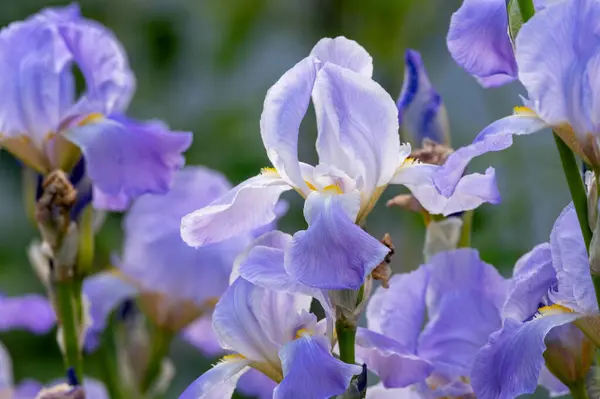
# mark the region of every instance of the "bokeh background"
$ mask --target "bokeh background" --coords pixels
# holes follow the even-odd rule
[[[259,135],[259,119],[266,90],[289,68],[306,55],[320,37],[343,35],[359,41],[374,57],[376,79],[395,97],[399,94],[404,74],[404,49],[411,48],[421,52],[432,82],[443,97],[450,117],[453,146],[467,144],[487,124],[510,113],[523,89],[518,84],[486,91],[454,63],[447,51],[445,40],[451,14],[460,6],[461,0],[178,0],[85,0],[80,3],[84,15],[98,20],[114,30],[127,50],[138,81],[138,88],[130,109],[131,116],[145,119],[156,118],[166,120],[174,129],[194,131],[194,143],[187,155],[187,164],[201,164],[222,171],[234,184],[257,173],[260,167],[269,165]],[[489,165],[496,167],[503,201],[499,206],[484,205],[475,214],[473,245],[480,250],[482,258],[508,275],[516,260],[534,245],[548,239],[551,226],[568,199],[568,193],[551,134],[547,133],[517,139],[512,148],[499,154],[486,155],[471,165],[472,170],[483,171]],[[37,234],[25,217],[21,198],[21,176],[19,167],[8,153],[0,153],[0,290],[10,294],[43,290],[27,262],[26,247]],[[389,232],[397,249],[393,265],[396,273],[413,269],[420,264],[424,230],[420,216],[384,206],[383,202],[402,190],[390,187],[369,220],[369,230],[377,237]],[[32,377],[48,381],[61,375],[62,364],[53,333],[41,338],[22,333],[0,334],[12,354],[16,379]],[[165,398],[176,398],[183,388],[216,360],[205,359],[190,346],[178,340],[171,350],[178,374]],[[0,5],[0,26],[24,18],[46,6],[69,4],[65,1],[23,0],[1,0]],[[98,251],[107,257],[120,246],[120,215],[110,215],[98,239]],[[292,206],[281,222],[281,230],[292,232],[304,227],[300,197],[293,193],[286,197]],[[300,157],[310,162],[315,160],[314,143],[316,128],[312,114],[302,124]],[[548,397],[540,389],[537,398]]]

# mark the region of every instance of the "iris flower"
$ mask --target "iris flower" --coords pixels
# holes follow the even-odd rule
[[[252,367],[279,383],[273,392],[273,399],[317,399],[328,398],[345,392],[353,376],[361,372],[361,367],[344,363],[334,357],[331,353],[331,344],[314,315],[308,312],[312,298],[304,295],[278,292],[259,287],[238,276],[219,301],[213,314],[213,325],[222,347],[232,352],[190,385],[179,399],[213,399],[230,398],[241,375]]]
[[[77,5],[58,8],[49,8],[23,21],[15,22],[0,31],[0,89],[3,99],[0,105],[0,145],[38,173],[46,174],[57,168],[69,172],[83,155],[86,170],[94,185],[94,207],[122,211],[132,199],[144,193],[164,193],[169,190],[172,174],[185,163],[181,153],[191,145],[191,133],[171,132],[164,123],[157,121],[136,121],[123,115],[135,90],[135,78],[129,66],[125,51],[112,33],[99,23],[83,18]],[[86,85],[81,94],[77,93],[76,83],[78,69]]]
[[[505,318],[502,329],[490,336],[488,343],[483,347],[475,360],[472,377],[472,385],[479,399],[510,399],[526,393],[533,393],[541,380],[553,393],[565,393],[567,385],[579,382],[586,377],[593,360],[597,332],[588,327],[598,320],[598,308],[586,249],[573,204],[563,210],[552,230],[549,243],[539,245],[521,259],[515,269],[510,291],[503,313]],[[544,364],[555,375],[554,379],[544,368]]]
[[[492,266],[482,262],[476,250],[464,248],[435,255],[427,263],[411,273],[395,275],[390,281],[388,289],[379,288],[372,298],[367,308],[368,329],[359,329],[356,340],[358,358],[380,377],[384,388],[390,389],[390,397],[422,398],[435,397],[457,398],[472,394],[470,383],[472,365],[478,351],[487,341],[490,334],[501,327],[501,308],[506,298],[507,281]],[[393,389],[411,387],[402,390]]]
[[[394,102],[381,86],[371,79],[373,68],[370,55],[355,42],[342,37],[320,40],[310,54],[283,75],[269,90],[266,96],[260,125],[263,142],[268,156],[274,167],[263,169],[262,173],[247,180],[210,205],[188,215],[182,219],[182,237],[189,245],[198,247],[223,240],[274,220],[274,204],[283,192],[294,189],[305,199],[304,215],[309,227],[294,234],[285,262],[286,271],[301,284],[322,289],[358,289],[366,277],[386,256],[388,249],[360,227],[388,184],[402,184],[408,187],[431,214],[452,213],[445,206],[450,200],[438,194],[431,180],[438,167],[434,165],[422,164],[410,159],[410,144],[400,144],[398,133],[398,111]],[[300,125],[312,98],[316,114],[318,133],[316,145],[319,161],[315,167],[298,161],[298,137]],[[486,176],[472,175],[465,177],[458,193],[461,210],[475,208],[496,192],[490,193],[489,185],[477,184]]]
[[[475,157],[491,151],[500,151],[512,145],[513,135],[527,135],[548,127],[552,128],[570,148],[588,164],[594,167],[600,166],[600,124],[596,112],[598,99],[596,78],[600,67],[598,53],[600,49],[600,39],[597,33],[597,21],[600,16],[600,3],[593,0],[574,0],[551,3],[534,15],[521,29],[516,40],[516,57],[519,79],[527,90],[528,98],[524,100],[525,107],[516,107],[514,115],[498,120],[484,129],[471,144],[460,149],[451,155],[440,171],[434,178],[436,186],[443,195],[450,196],[454,191],[468,162]]]

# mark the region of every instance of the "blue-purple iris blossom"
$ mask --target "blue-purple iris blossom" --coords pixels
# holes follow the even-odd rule
[[[54,169],[70,169],[82,152],[87,172],[94,185],[94,207],[113,210],[124,210],[133,198],[145,193],[165,193],[169,189],[173,173],[185,163],[182,154],[191,144],[191,133],[171,132],[166,125],[158,121],[139,122],[123,116],[135,89],[135,79],[122,46],[108,29],[96,22],[83,18],[77,5],[46,9],[24,21],[14,22],[0,32],[1,88],[3,99],[0,105],[0,144],[27,165],[43,175]],[[77,98],[74,69],[78,69],[84,77],[86,87]]]
[[[320,40],[310,54],[283,75],[267,92],[261,119],[261,134],[268,156],[274,167],[264,169],[262,173],[247,180],[213,203],[183,218],[181,231],[183,239],[191,246],[199,247],[225,239],[274,220],[274,204],[283,192],[293,189],[305,197],[304,214],[309,229],[295,233],[285,257],[285,268],[289,275],[305,285],[322,289],[358,289],[368,274],[381,262],[388,252],[386,247],[359,227],[363,222],[388,184],[404,184],[431,214],[449,214],[477,207],[484,202],[494,202],[499,197],[495,181],[488,176],[477,174],[466,176],[454,196],[449,199],[439,194],[433,185],[432,178],[438,166],[415,163],[409,157],[411,150],[408,144],[400,145],[398,133],[398,111],[393,100],[371,77],[373,69],[371,56],[360,45],[343,37]],[[318,133],[316,148],[320,161],[316,167],[298,161],[298,141],[299,127],[312,98],[316,113]]]
[[[345,364],[331,354],[331,341],[324,333],[324,327],[309,310],[312,297],[273,291],[254,285],[239,276],[220,299],[213,314],[213,325],[223,348],[232,352],[190,385],[179,399],[223,399],[230,398],[241,375],[251,368],[258,370],[278,383],[273,392],[273,399],[318,399],[327,398],[344,393],[353,375],[361,373],[361,366]]]
[[[13,297],[0,296],[0,332],[6,332],[12,330],[25,330],[37,334],[46,334],[56,325],[56,319],[54,311],[50,303],[45,297],[35,294],[29,294],[23,296]],[[15,385],[12,370],[12,360],[6,348],[0,342],[0,397],[11,399],[34,399],[43,387],[38,381],[27,379]],[[110,399],[102,383],[87,378],[84,382],[84,388],[86,392],[86,398],[93,399]],[[58,385],[58,381],[48,386]]]
[[[113,260],[119,272],[104,272],[85,278],[83,290],[90,302],[91,324],[89,335],[96,335],[106,328],[107,318],[117,305],[130,298],[139,296],[142,309],[155,323],[175,331],[185,328],[183,336],[207,354],[214,355],[221,352],[210,323],[211,312],[215,304],[228,287],[235,257],[249,244],[259,232],[254,231],[236,236],[222,242],[196,249],[190,247],[183,242],[180,235],[180,218],[200,206],[207,205],[231,189],[231,185],[222,174],[203,167],[185,167],[175,174],[172,189],[165,195],[146,194],[135,200],[124,220],[124,243],[122,256]],[[285,212],[285,203],[279,203],[277,213]],[[93,350],[94,340],[88,340],[89,344]],[[263,226],[260,231],[274,227]]]
[[[507,4],[507,0],[464,0],[462,5],[452,16],[447,37],[447,44],[449,51],[453,58],[463,69],[476,78],[479,83],[486,88],[500,86],[515,80],[518,74],[518,68],[513,45],[510,37]],[[534,4],[537,11],[543,9],[546,4],[550,4],[554,0],[534,0]]]
[[[507,282],[492,266],[481,261],[476,250],[464,248],[434,255],[427,264],[410,273],[392,276],[389,289],[378,288],[367,308],[368,329],[359,328],[356,339],[357,357],[382,379],[383,388],[376,388],[383,395],[371,397],[385,397],[385,388],[408,397],[460,397],[473,393],[469,381],[473,361],[477,352],[487,341],[490,334],[501,327],[501,308],[506,298]],[[393,389],[407,387],[411,389]]]
[[[555,394],[563,394],[569,391],[543,367],[545,358],[549,368],[567,383],[586,377],[593,358],[594,346],[572,322],[585,316],[596,315],[598,310],[587,253],[574,207],[571,203],[563,211],[556,221],[550,236],[550,242],[538,245],[529,253],[522,257],[515,267],[508,299],[503,310],[504,323],[501,330],[491,335],[488,342],[476,357],[472,377],[472,384],[478,399],[512,399],[522,394],[534,392],[539,381]]]
[[[517,107],[514,115],[496,121],[480,132],[473,142],[452,154],[434,179],[436,186],[443,195],[451,196],[456,188],[467,165],[472,158],[491,151],[500,151],[512,145],[513,135],[524,135],[533,133],[550,126],[573,151],[577,153],[588,165],[600,166],[600,121],[596,111],[600,99],[595,88],[599,85],[596,79],[600,70],[600,37],[597,33],[597,22],[600,17],[600,2],[593,0],[574,0],[551,3],[534,15],[521,29],[516,40],[516,59],[519,71],[519,79],[527,90],[528,98],[524,100],[525,107]]]
[[[440,94],[435,90],[430,81],[420,54],[416,51],[408,49],[405,54],[405,69],[403,86],[397,104],[401,129],[405,140],[418,147],[422,145],[424,139],[428,139],[440,144],[450,145],[450,137],[448,116]]]

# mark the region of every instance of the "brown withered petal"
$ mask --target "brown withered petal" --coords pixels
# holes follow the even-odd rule
[[[389,287],[389,280],[391,276],[392,272],[390,265],[393,256],[395,252],[395,249],[390,236],[387,232],[381,241],[384,245],[390,249],[388,255],[384,258],[383,262],[374,269],[371,274],[374,280],[377,280],[381,282],[382,287],[387,288]]]

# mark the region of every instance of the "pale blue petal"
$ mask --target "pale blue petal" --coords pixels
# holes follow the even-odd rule
[[[469,375],[474,358],[481,347],[486,344],[490,334],[501,328],[502,322],[498,308],[488,299],[484,295],[482,291],[464,289],[459,291],[451,291],[442,297],[437,311],[430,312],[429,320],[420,337],[418,355],[433,363],[435,367],[455,375]]]
[[[573,321],[579,316],[574,313],[563,313],[535,318],[525,324],[511,319],[506,319],[501,330],[491,335],[488,344],[481,349],[474,362],[471,375],[471,383],[478,399],[513,399],[521,394],[532,393],[536,390],[540,373],[544,360],[542,355],[546,348],[544,340],[549,331],[553,328]]]
[[[474,209],[485,203],[498,204],[502,200],[498,189],[494,169],[489,167],[484,175],[478,173],[470,174],[460,178],[455,189],[449,197],[442,195],[435,186],[434,179],[436,175],[443,171],[439,166],[427,164],[413,164],[400,167],[390,182],[405,185],[425,209],[431,214],[440,214],[447,216],[456,213]]]
[[[548,390],[549,394],[551,398],[563,396],[569,394],[569,389],[552,374],[545,365],[542,368],[538,382],[540,386],[541,385]]]
[[[282,365],[284,378],[274,391],[273,399],[318,399],[327,398],[344,393],[348,387],[353,376],[361,372],[361,366],[347,364],[337,359],[330,353],[328,339],[323,336],[304,336],[283,346],[279,353]]]
[[[56,323],[56,316],[52,306],[48,299],[38,294],[30,294],[26,295],[13,297],[0,296],[0,331],[21,330],[26,330],[38,334],[44,334],[50,331]]]
[[[182,332],[181,337],[188,342],[200,350],[206,357],[212,357],[224,354],[224,351],[218,341],[218,338],[212,324],[212,314],[204,316],[197,319],[186,327]]]
[[[237,390],[245,395],[258,399],[273,399],[273,392],[276,386],[276,382],[255,369],[251,369],[242,375],[237,384]]]
[[[600,58],[598,48],[600,41],[597,30],[597,22],[600,17],[600,3],[589,0],[562,1],[548,6],[522,27],[516,40],[516,55],[519,68],[519,78],[525,87],[538,115],[550,125],[555,126],[568,122],[580,139],[584,140],[587,133],[599,133],[600,118],[594,111],[598,106],[598,97],[596,91]]]
[[[400,151],[398,128],[397,108],[393,100],[385,90],[377,83],[352,71],[333,64],[326,64],[318,73],[313,94],[318,130],[317,148],[320,163],[332,165],[344,171],[350,176],[361,176],[365,187],[363,191],[370,193],[377,187],[387,184],[392,177],[398,165],[398,155]]]
[[[397,104],[402,131],[408,136],[404,140],[411,142],[415,147],[420,147],[426,138],[442,144],[449,144],[449,123],[447,113],[441,97],[429,81],[421,56],[417,51],[408,49],[405,54],[405,69],[403,86]]]
[[[532,317],[537,311],[539,305],[548,294],[548,293],[556,283],[556,273],[552,264],[552,259],[549,242],[537,246],[528,253],[520,258],[515,266],[514,274],[510,282],[510,287],[508,297],[503,309],[503,317],[507,318],[509,317],[519,321],[525,321]]]
[[[509,82],[515,79],[517,75],[517,67],[508,31],[508,18],[505,0],[464,0],[460,9],[452,15],[447,38],[448,48],[454,60],[470,74],[477,78],[483,87],[495,87]]]
[[[469,145],[460,148],[450,155],[444,164],[434,176],[434,182],[437,189],[445,196],[450,197],[453,193],[471,159],[488,152],[504,150],[512,145],[512,135],[524,135],[534,133],[546,127],[545,123],[541,120],[534,116],[524,115],[514,115],[499,120],[493,123],[480,132],[473,142]]]
[[[165,193],[170,189],[174,173],[184,165],[184,159],[181,154],[190,146],[192,138],[191,133],[170,131],[164,124],[156,121],[146,122],[139,122],[121,117],[114,116],[109,119],[104,119],[71,129],[64,134],[67,138],[81,148],[85,157],[87,171],[96,188],[108,196],[119,196],[124,195],[131,200],[145,193]],[[97,208],[106,208],[107,204],[95,201],[93,205]]]
[[[373,65],[372,58],[364,48],[355,41],[342,36],[334,38],[322,38],[313,48],[310,55],[314,57],[324,64],[327,63],[335,64],[353,71],[370,78],[373,72]]]
[[[349,219],[342,205],[339,195],[324,195],[316,194],[313,201],[307,201],[306,205],[312,208],[309,213],[305,210],[305,214],[310,216],[308,230],[298,232],[294,235],[290,249],[286,254],[285,264],[286,271],[293,277],[307,286],[323,289],[359,289],[367,275],[383,261],[389,249],[367,233]]]
[[[222,361],[206,372],[191,384],[186,389],[179,397],[179,399],[230,399],[240,377],[246,371],[250,361],[240,358],[238,359]]]
[[[282,193],[292,188],[277,175],[268,173],[253,177],[238,185],[226,194],[209,205],[185,216],[181,222],[181,232],[183,240],[189,245],[197,247],[222,241],[263,226],[273,221],[277,216],[275,212],[277,201]]]
[[[405,387],[423,380],[428,377],[433,370],[433,365],[427,360],[414,354],[411,350],[407,350],[398,342],[383,335],[359,327],[356,338],[356,355],[358,359],[367,365],[369,369],[379,376],[385,386],[389,388],[398,387]]]
[[[426,304],[425,300],[426,290],[430,274],[426,268],[422,267],[409,273],[396,274],[389,280],[389,288],[378,288],[370,300],[366,312],[369,329],[382,334],[396,341],[406,351],[410,353],[416,353],[420,333],[425,320],[426,312]]]
[[[265,100],[260,122],[262,140],[272,165],[276,168],[286,182],[304,191],[308,190],[301,173],[298,158],[298,138],[300,125],[309,105],[318,67],[314,58],[309,56],[298,63],[284,74],[268,91]]]
[[[573,204],[571,202],[561,213],[554,225],[550,237],[552,260],[556,272],[558,283],[558,294],[562,300],[563,304],[583,313],[593,313],[598,311],[594,287],[591,278],[588,257],[581,230]]]
[[[34,380],[24,380],[19,383],[14,389],[13,395],[11,399],[36,399],[38,393],[43,389],[43,385],[39,382]]]

